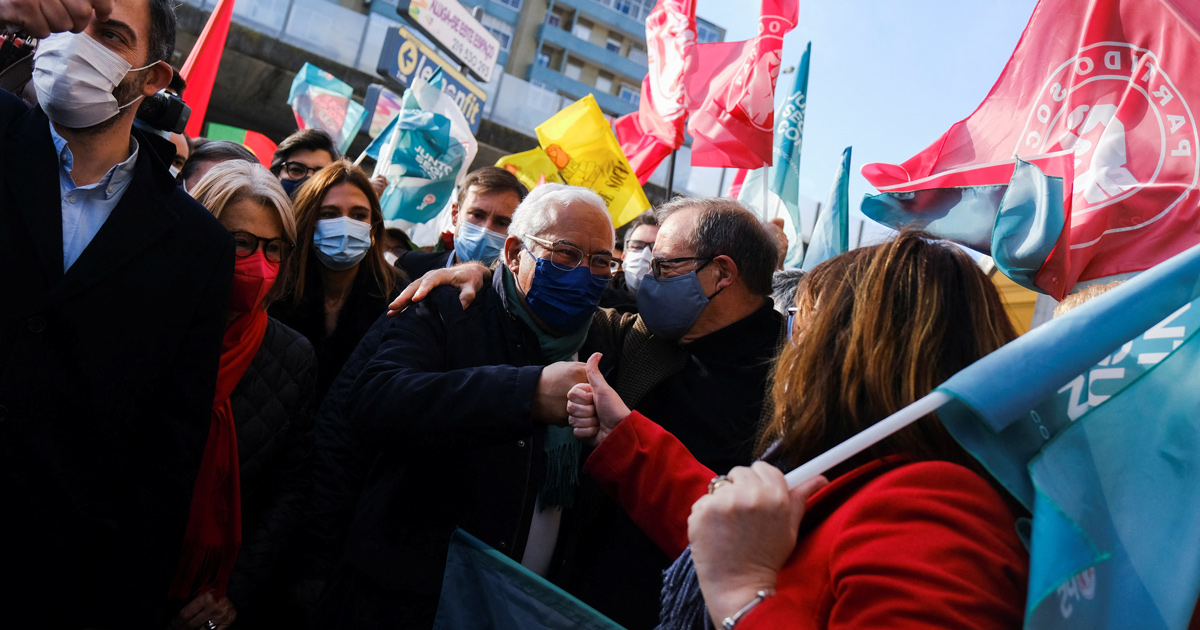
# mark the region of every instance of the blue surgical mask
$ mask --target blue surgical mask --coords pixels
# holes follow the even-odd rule
[[[698,277],[698,270],[682,275],[668,278],[657,278],[650,274],[644,275],[637,293],[638,312],[650,331],[657,336],[673,341],[681,339],[692,327],[708,304],[712,296],[705,295]]]
[[[309,177],[305,177],[299,180],[285,179],[281,179],[280,182],[283,188],[289,197],[294,197],[295,191],[299,189],[302,185],[308,181]]]
[[[456,256],[459,262],[476,261],[489,266],[496,260],[500,253],[506,240],[506,235],[489,230],[468,222],[464,221],[457,234],[454,238],[454,247]]]
[[[315,254],[322,264],[332,270],[339,271],[349,269],[359,264],[371,247],[371,226],[367,223],[347,217],[318,220],[314,234],[313,241]]]
[[[587,266],[580,266],[570,270],[563,270],[553,265],[550,260],[535,257],[536,265],[529,291],[525,295],[526,302],[533,314],[556,333],[563,334],[573,333],[588,323],[598,307],[598,301],[608,284],[610,277],[594,275]]]

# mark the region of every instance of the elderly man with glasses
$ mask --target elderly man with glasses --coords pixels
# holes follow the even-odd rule
[[[332,627],[422,628],[432,626],[440,592],[449,537],[457,526],[542,575],[550,574],[564,513],[571,510],[577,492],[581,450],[566,422],[566,391],[585,378],[578,359],[601,294],[621,264],[613,258],[614,232],[603,199],[586,189],[548,183],[535,189],[515,211],[493,283],[481,290],[469,308],[462,308],[457,290],[447,287],[434,290],[427,299],[387,322],[380,346],[354,382],[349,416],[358,435],[381,452],[368,479],[347,538],[343,560],[329,583],[318,618]]]

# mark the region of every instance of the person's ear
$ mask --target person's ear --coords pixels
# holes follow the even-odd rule
[[[718,255],[712,262],[710,266],[715,269],[715,288],[719,290],[731,285],[734,283],[738,275],[738,270],[735,262],[729,257],[725,255]]]
[[[451,216],[450,216],[452,225],[456,233],[458,228],[458,218],[459,208],[457,203],[452,202],[451,209],[452,207]]]
[[[522,249],[522,244],[520,239],[514,236],[508,236],[504,244],[504,263],[513,274],[517,277],[520,267],[520,256]]]
[[[170,83],[173,77],[173,69],[166,61],[159,61],[147,69],[147,78],[142,90],[142,95],[148,97],[167,87]]]

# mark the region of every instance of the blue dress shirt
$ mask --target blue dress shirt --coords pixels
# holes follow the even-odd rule
[[[59,135],[51,122],[50,131],[59,160],[59,168],[63,247],[63,269],[64,273],[72,266],[95,236],[120,200],[132,179],[138,155],[138,144],[131,136],[129,158],[111,168],[98,182],[82,187],[76,186],[71,173],[73,166],[73,157],[66,140]]]

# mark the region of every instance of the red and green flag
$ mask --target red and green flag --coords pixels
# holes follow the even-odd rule
[[[277,145],[266,136],[260,133],[236,127],[213,123],[208,123],[206,137],[210,140],[221,140],[234,142],[243,145],[253,153],[265,167],[269,167]]]

